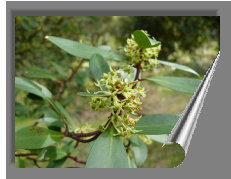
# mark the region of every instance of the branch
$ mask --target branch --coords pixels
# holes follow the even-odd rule
[[[65,125],[66,127],[64,132],[62,133],[67,137],[69,137],[79,142],[86,143],[88,143],[98,138],[98,137],[102,132],[100,130],[92,131],[94,132],[84,133],[79,133],[69,132],[68,126],[65,122]],[[93,136],[92,138],[88,139],[83,139],[80,137],[91,137],[89,136]]]
[[[136,64],[135,68],[137,69],[136,74],[134,81],[138,81],[136,80],[140,81],[139,78],[140,72],[142,68],[141,65],[141,61],[137,64]],[[134,84],[132,88],[134,89],[136,86],[136,84]]]
[[[20,157],[23,156],[21,157],[26,156],[35,156],[40,154],[37,153],[23,153],[19,154],[15,154],[16,157]]]
[[[66,83],[66,81],[70,81],[78,71],[83,63],[84,63],[85,59],[82,59],[78,66],[76,68],[72,73],[65,81]]]
[[[35,166],[38,168],[41,168],[40,164],[39,166],[36,159],[29,157],[26,158],[29,159],[33,161]]]
[[[82,59],[79,64],[67,79],[61,80],[63,81],[59,83],[59,88],[57,93],[54,99],[55,102],[59,97],[61,93],[63,90],[64,84],[72,79],[74,76],[78,71],[83,63],[84,63],[85,59]]]
[[[86,161],[80,160],[79,161],[77,157],[69,156],[67,156],[67,158],[69,158],[73,160],[78,163],[85,164],[86,164]]]

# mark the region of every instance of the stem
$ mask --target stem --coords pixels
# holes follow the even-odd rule
[[[86,164],[86,161],[80,160],[77,159],[77,157],[69,156],[66,157],[69,158],[75,161],[76,162],[83,164]]]
[[[20,154],[15,154],[16,157],[27,156],[31,156],[40,155],[37,153],[22,153]]]
[[[137,63],[139,64],[136,64],[135,68],[137,69],[136,74],[134,81],[138,80],[139,82],[139,77],[142,67],[141,66],[141,62]],[[136,84],[134,84],[132,88],[134,89],[136,86]]]
[[[84,143],[88,143],[92,141],[96,140],[101,133],[98,134],[93,137],[89,139],[84,140],[86,139],[82,139],[78,137],[76,137],[72,138],[80,142]]]
[[[64,85],[64,81],[63,81],[59,84],[59,88],[57,93],[54,99],[55,102],[59,97],[63,89]]]
[[[83,63],[84,63],[85,59],[82,59],[79,64],[69,77],[65,80],[65,82],[68,81],[70,81],[78,71]]]
[[[95,135],[101,134],[101,131],[99,130],[97,130],[92,132],[86,133],[76,133],[75,136],[78,137],[87,137]]]
[[[68,127],[67,123],[66,125],[65,123],[66,128],[64,132],[62,133],[67,137],[69,137],[79,142],[86,143],[88,143],[98,138],[98,137],[102,132],[100,130],[92,131],[94,132],[84,133],[79,133],[69,132]],[[83,139],[80,137],[91,137],[89,136],[93,136],[92,138],[88,139]]]
[[[61,93],[63,90],[64,84],[72,79],[74,76],[78,71],[83,63],[84,63],[85,59],[82,59],[79,64],[67,79],[61,80],[63,81],[59,83],[59,88],[57,93],[54,99],[55,102],[59,97]]]
[[[40,164],[39,166],[36,159],[29,157],[26,158],[29,159],[33,161],[35,166],[38,168],[41,168]]]

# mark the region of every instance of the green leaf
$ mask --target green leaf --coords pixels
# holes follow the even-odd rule
[[[25,168],[25,164],[24,159],[23,159],[20,157],[18,157],[18,164],[19,168]]]
[[[100,97],[110,96],[108,95],[110,94],[100,93],[96,94],[92,93],[84,92],[78,92],[77,95],[85,97],[97,97],[95,96]]]
[[[27,70],[28,70],[28,74],[26,74],[30,77],[35,78],[46,79],[50,79],[54,81],[56,81],[56,77],[45,70],[37,67],[28,67]]]
[[[152,39],[142,30],[138,30],[133,33],[134,39],[137,43],[140,48],[149,48],[159,46],[161,43],[160,42],[155,40],[156,39]]]
[[[124,71],[122,71],[121,75],[125,81],[125,78],[126,80],[127,78],[128,82],[133,82],[135,78],[136,74],[136,70],[137,72],[136,68],[132,67],[132,72],[130,73],[128,73]],[[139,78],[141,78],[141,74],[140,72]]]
[[[113,49],[109,46],[107,45],[106,45],[101,45],[96,48],[98,48],[103,49],[109,51]]]
[[[97,139],[92,147],[87,161],[86,168],[129,168],[126,151],[125,150],[122,140],[120,136],[114,136],[112,135],[116,132],[115,131],[113,126],[109,126]]]
[[[49,98],[49,100],[52,96],[51,92],[45,87],[38,83],[34,81],[29,80],[25,78],[20,77],[19,79],[19,77],[15,77],[15,88],[17,88],[27,92],[30,93],[34,94],[43,98],[44,99]]]
[[[153,82],[154,82],[158,84],[166,87],[173,90],[185,93],[194,93],[199,85],[201,81],[198,79],[191,78],[177,77],[164,77],[160,76],[162,77],[151,77],[146,79]]]
[[[148,149],[147,151],[147,146],[145,144],[138,136],[132,135],[130,141],[131,139],[131,143],[132,147],[134,153],[137,166],[141,166],[145,161],[147,159]]]
[[[45,128],[34,126],[30,127],[22,127],[18,129],[16,129],[15,134],[15,148],[18,149],[34,149],[43,148],[51,145],[60,141],[63,136],[63,134],[58,132],[53,131]]]
[[[181,70],[189,72],[194,74],[198,76],[200,76],[196,71],[191,68],[187,66],[171,62],[160,60],[158,60],[159,63],[165,65],[175,68]]]
[[[142,130],[138,133],[142,134],[151,135],[170,134],[173,128],[178,120],[180,116],[176,114],[152,114],[154,115],[145,116],[140,119],[135,126],[136,131],[137,130]]]
[[[50,117],[45,117],[40,119],[39,118],[39,122],[45,123],[48,127],[61,127],[59,128],[65,127],[65,126],[64,122],[63,122],[56,118]]]
[[[67,158],[65,156],[64,158],[57,160],[49,162],[49,163],[46,168],[61,168],[62,164],[63,165]]]
[[[103,73],[108,73],[110,71],[109,66],[108,64],[100,54],[95,54],[91,56],[89,66],[90,71],[92,75],[95,80],[100,80],[102,77]]]
[[[164,134],[160,135],[148,135],[148,137],[152,140],[162,144],[164,144],[169,136],[170,135]],[[168,144],[170,144],[169,142]]]
[[[76,143],[75,141],[71,141],[69,142],[63,146],[62,150],[63,150],[70,155],[72,152],[81,153],[86,156],[88,156],[88,153],[85,151],[75,147]]]
[[[70,40],[58,37],[52,36],[46,36],[47,39],[54,44],[68,53],[74,56],[80,57],[86,59],[90,59],[93,54],[99,54],[103,56],[105,60],[112,60],[121,61],[122,59],[121,57],[107,50],[102,49],[100,48],[94,47],[84,44]]]
[[[65,77],[65,72],[61,66],[54,62],[51,63],[52,65],[62,77]]]
[[[75,125],[71,117],[67,111],[65,109],[60,103],[56,101],[54,104],[55,104],[55,105],[58,109],[63,115],[65,118],[69,123],[70,124],[73,126],[75,126]]]
[[[42,150],[42,154],[43,152],[44,154],[45,159],[47,157],[51,160],[57,160],[61,159],[67,155],[67,153],[58,147],[54,146],[50,146],[45,148]]]

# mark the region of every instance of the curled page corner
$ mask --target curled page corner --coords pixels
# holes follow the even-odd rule
[[[175,143],[181,146],[184,150],[184,155],[186,156],[191,139],[194,132],[199,115],[203,106],[203,102],[206,95],[212,79],[215,68],[217,64],[217,62],[220,56],[220,50],[216,58],[211,66],[206,73],[204,77],[193,96],[188,104],[185,109],[180,118],[174,127],[171,133],[168,138],[165,142],[162,147],[169,143]]]

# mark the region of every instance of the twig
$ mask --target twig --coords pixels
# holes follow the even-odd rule
[[[86,133],[76,133],[75,136],[78,137],[89,137],[95,135],[97,135],[103,133],[99,130],[97,130],[92,132]]]
[[[88,143],[98,138],[98,137],[102,132],[100,130],[92,131],[94,132],[84,133],[79,133],[69,132],[68,127],[68,126],[65,122],[65,125],[66,127],[64,132],[62,133],[67,137],[69,137],[77,141],[84,143]],[[91,137],[89,136],[93,136],[92,138],[88,139],[83,139],[80,137]]]
[[[59,83],[59,88],[57,93],[54,99],[55,102],[59,97],[61,93],[63,90],[64,84],[72,79],[74,76],[78,71],[83,63],[84,63],[85,59],[82,59],[79,64],[67,79],[61,80],[63,81]]]
[[[68,81],[70,81],[78,71],[82,64],[84,63],[85,59],[82,59],[79,64],[69,77],[65,80],[65,82]]]
[[[137,63],[139,64],[136,64],[135,68],[137,69],[136,74],[134,81],[138,81],[137,80],[139,81],[139,77],[142,66],[141,68],[141,62]],[[136,86],[136,84],[134,84],[132,88],[134,89]]]
[[[60,84],[59,82],[59,88],[57,93],[54,99],[55,102],[59,97],[63,89],[64,85],[64,81],[63,80]]]
[[[86,161],[80,160],[79,161],[77,157],[69,156],[67,156],[67,158],[69,158],[73,160],[78,163],[85,164],[86,164]]]
[[[29,157],[26,158],[29,159],[33,161],[35,166],[38,168],[41,168],[40,164],[39,166],[36,159]]]
[[[40,155],[37,153],[22,153],[20,154],[15,154],[16,157],[27,156],[31,156]]]

